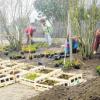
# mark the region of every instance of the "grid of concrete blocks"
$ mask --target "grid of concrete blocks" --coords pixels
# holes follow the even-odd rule
[[[31,87],[35,89],[35,90],[42,91],[48,90],[54,86],[59,85],[69,86],[73,86],[79,84],[83,82],[84,82],[86,81],[82,78],[82,74],[78,74],[68,73],[63,72],[62,69],[49,68],[44,66],[35,66],[31,64],[23,63],[19,63],[14,61],[6,60],[0,60],[0,87],[6,86],[18,82],[22,84],[24,84]],[[28,79],[25,77],[27,74],[31,74],[32,73],[38,74],[38,78],[37,76],[34,80]],[[68,78],[63,78],[63,76],[65,76]]]

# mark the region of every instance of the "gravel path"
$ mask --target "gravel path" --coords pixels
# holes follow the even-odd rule
[[[0,88],[0,100],[27,100],[29,98],[34,96],[38,94],[38,92],[31,88],[21,84],[15,83],[17,84],[10,85],[6,87]]]

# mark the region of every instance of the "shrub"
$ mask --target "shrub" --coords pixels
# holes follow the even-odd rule
[[[64,60],[63,59],[59,59],[61,60],[54,61],[56,67],[56,64],[58,66],[63,65],[65,69],[73,68],[78,69],[80,69],[80,66],[81,64],[78,59],[76,59],[71,62],[69,61],[71,60],[67,59],[66,60],[64,65]]]
[[[99,75],[100,75],[100,65],[96,67],[96,70]]]
[[[32,45],[27,45],[29,46],[22,47],[22,51],[26,52],[26,53],[30,52],[34,53],[32,52],[36,52],[37,48],[36,46]]]

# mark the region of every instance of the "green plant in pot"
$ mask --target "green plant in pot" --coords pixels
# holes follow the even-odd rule
[[[72,65],[73,63],[73,68],[78,69],[80,69],[80,63],[78,59],[74,59],[76,60],[73,60]]]
[[[58,60],[54,61],[54,67],[58,67],[63,66],[63,59]]]
[[[31,53],[32,53],[36,52],[37,48],[33,45],[27,45],[29,46],[22,47],[22,51],[26,53],[29,53],[29,49]]]
[[[64,65],[64,69],[69,69],[73,67],[72,61],[71,63],[70,60],[67,60]]]

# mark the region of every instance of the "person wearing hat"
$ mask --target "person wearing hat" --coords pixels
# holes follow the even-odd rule
[[[45,39],[49,46],[52,44],[52,40],[51,35],[53,31],[52,25],[51,25],[49,21],[46,20],[46,18],[41,18],[40,21],[41,22],[43,31],[45,35]]]
[[[35,33],[36,31],[36,27],[35,29],[34,23],[30,23],[30,25],[24,30],[26,35],[27,40],[26,43],[27,44],[29,44],[33,42],[32,39],[34,31]]]

